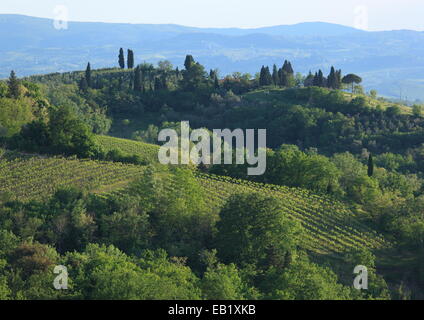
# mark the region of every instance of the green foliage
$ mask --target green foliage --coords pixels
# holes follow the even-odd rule
[[[266,275],[265,285],[269,285],[272,289],[268,291],[267,299],[293,300],[348,300],[352,299],[351,290],[339,284],[337,276],[331,269],[319,266],[310,262],[306,259],[299,259],[289,267],[285,272],[281,273],[271,270]]]
[[[5,136],[9,137],[19,132],[22,126],[26,124],[34,119],[33,108],[31,102],[28,98],[13,99],[7,98],[0,98],[0,136]]]
[[[69,253],[66,257],[67,263],[72,266],[70,272],[70,277],[75,279],[75,287],[83,289],[85,299],[118,300],[147,300],[200,299],[200,291],[197,287],[197,279],[189,268],[179,263],[173,263],[168,260],[165,252],[161,251],[155,252],[146,252],[141,259],[133,259],[127,256],[122,252],[112,246],[107,247],[92,244],[88,246],[83,253]]]
[[[8,82],[9,94],[10,98],[14,99],[18,99],[21,97],[22,93],[20,82],[17,78],[15,72],[12,70],[9,77]]]
[[[236,266],[233,264],[227,265],[219,264],[213,267],[209,267],[202,278],[201,287],[204,298],[208,300],[240,300],[244,299],[245,285]]]
[[[276,199],[256,193],[249,194],[240,194],[231,197],[220,213],[220,220],[217,225],[216,245],[217,245],[219,256],[225,263],[235,262],[238,266],[254,265],[257,269],[266,269],[270,267],[285,268],[288,262],[285,258],[287,253],[294,250],[301,232],[300,226],[286,217],[281,208],[279,203]]]

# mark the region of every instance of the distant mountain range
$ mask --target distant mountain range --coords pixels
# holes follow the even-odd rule
[[[69,22],[67,30],[55,30],[52,20],[18,15],[0,15],[0,77],[7,77],[12,68],[21,76],[77,70],[83,69],[89,60],[94,68],[117,66],[119,47],[134,49],[137,63],[145,61],[153,63],[166,59],[171,61],[174,65],[182,66],[186,54],[192,54],[197,60],[208,68],[219,68],[221,76],[235,71],[257,73],[262,65],[282,64],[285,59],[291,60],[296,71],[304,73],[321,68],[327,74],[332,65],[345,71],[356,73],[363,77],[367,89],[375,89],[385,96],[412,100],[419,99],[424,100],[424,32],[403,30],[399,31],[367,32],[344,26],[319,22],[251,29],[223,28],[197,28],[174,25],[122,24],[77,22]]]

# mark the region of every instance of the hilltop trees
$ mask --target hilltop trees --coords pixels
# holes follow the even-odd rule
[[[182,72],[183,74],[183,78],[182,82],[184,89],[194,91],[200,88],[203,83],[205,82],[207,75],[204,68],[200,63],[196,62],[191,55],[187,55],[184,64],[185,68]]]
[[[330,73],[327,80],[327,87],[333,89],[340,89],[341,87],[341,70],[337,70],[337,72],[333,66],[332,65]]]
[[[269,67],[262,66],[259,76],[258,83],[259,81],[259,86],[268,86],[272,85],[282,87],[294,87],[294,71],[290,62],[285,60],[284,64],[282,68],[278,69],[274,63],[272,73],[270,71]]]
[[[270,71],[269,67],[262,66],[259,79],[259,85],[262,86],[267,86],[272,85],[273,81],[273,78],[270,72]]]
[[[362,82],[362,78],[355,74],[349,74],[345,76],[344,76],[342,80],[342,83],[353,86],[352,87],[352,94],[354,90],[354,84],[359,84]]]

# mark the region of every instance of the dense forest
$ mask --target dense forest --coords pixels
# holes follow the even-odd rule
[[[120,49],[116,68],[96,69],[89,62],[86,71],[43,75],[19,79],[13,71],[7,81],[0,81],[0,200],[0,299],[404,299],[423,299],[424,279],[424,108],[418,104],[410,107],[388,101],[373,90],[365,93],[359,76],[332,67],[328,75],[319,70],[303,75],[296,72],[290,61],[282,61],[281,66],[261,66],[255,75],[236,73],[221,78],[218,69],[208,71],[189,54],[182,70],[175,68],[166,60],[156,66],[146,63],[136,64],[133,51]],[[155,153],[159,130],[166,128],[178,129],[180,121],[189,121],[192,128],[267,129],[267,170],[263,176],[248,176],[245,165],[164,166],[159,164]],[[47,187],[36,180],[30,185],[19,162],[24,161],[27,176],[56,175],[52,164],[61,161],[61,171],[71,170],[71,165],[81,167],[81,178]],[[109,166],[129,173],[119,181],[84,180],[96,166]],[[369,290],[353,289],[353,271],[356,265],[368,266]],[[56,290],[52,285],[56,265],[67,266],[69,274],[69,290]],[[220,179],[241,191],[214,197],[205,185],[215,183],[212,188],[221,190]],[[320,248],[320,241],[334,243],[334,251]],[[124,148],[130,140],[138,141],[139,150],[134,147]],[[307,222],[306,212],[316,217],[311,226]],[[329,225],[316,227],[325,216]],[[7,182],[16,178],[19,182],[10,187]],[[284,189],[285,197],[275,196]],[[153,149],[153,156],[144,150]],[[102,136],[123,138],[114,140]]]

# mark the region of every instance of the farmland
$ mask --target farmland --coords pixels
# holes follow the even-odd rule
[[[300,222],[307,231],[300,244],[307,249],[320,254],[329,254],[341,252],[351,249],[365,247],[372,249],[384,248],[391,246],[384,238],[362,223],[359,215],[355,213],[345,205],[329,197],[317,195],[307,190],[262,184],[207,174],[196,173],[197,180],[204,189],[207,196],[207,203],[216,214],[224,203],[232,194],[244,192],[259,192],[271,195],[279,199],[286,214],[291,218]],[[145,167],[125,164],[57,157],[45,157],[5,153],[0,162],[0,193],[15,199],[24,201],[35,200],[41,200],[51,195],[58,189],[65,186],[75,186],[84,190],[107,194],[123,190],[127,184],[143,174]],[[148,157],[153,157],[155,146],[119,139],[97,137],[106,145],[119,144],[124,151],[131,152],[139,151],[144,154],[149,151]]]

